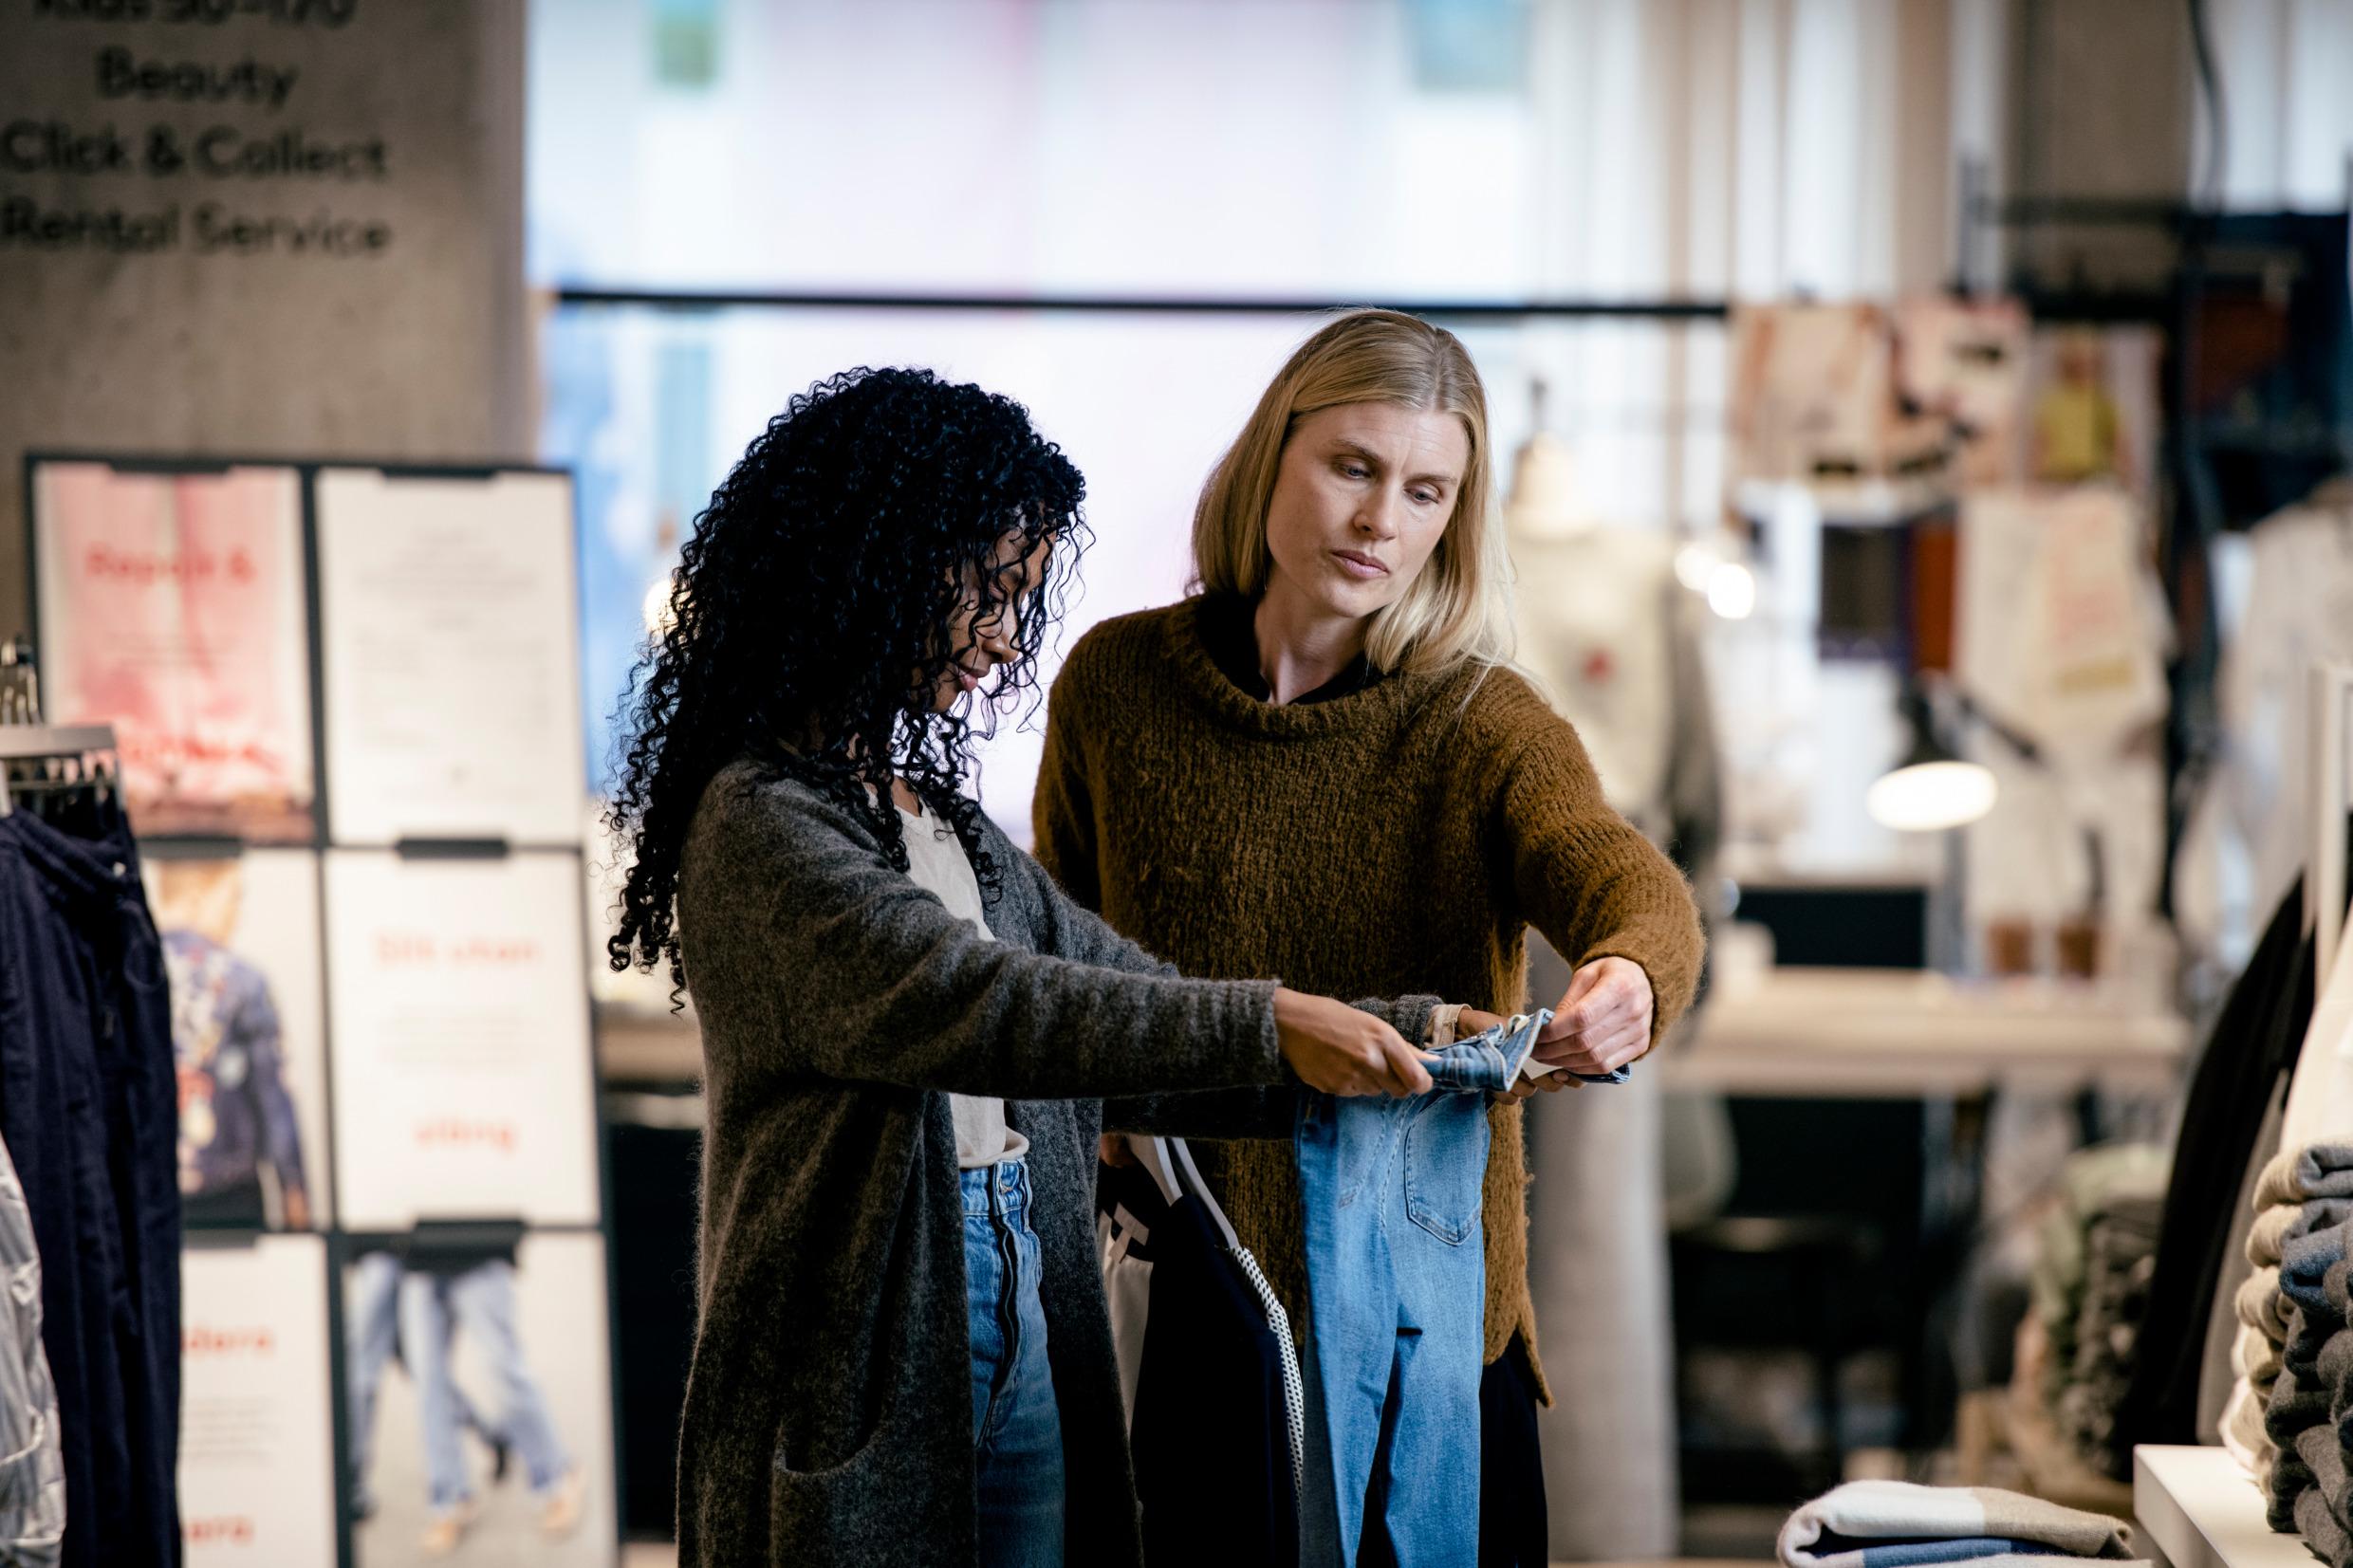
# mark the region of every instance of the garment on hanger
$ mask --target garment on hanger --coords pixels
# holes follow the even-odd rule
[[[2115,1442],[2121,1454],[2138,1443],[2189,1444],[2200,1441],[2196,1421],[2209,1313],[2214,1312],[2233,1225],[2229,1209],[2241,1192],[2268,1110],[2298,1057],[2313,1007],[2311,943],[2303,933],[2301,882],[2280,901],[2255,951],[2231,990],[2209,1034],[2187,1093],[2168,1182],[2157,1257],[2133,1374],[2117,1416]]]
[[[1942,420],[1906,418],[1898,402],[1893,332],[1888,312],[1875,304],[1743,304],[1732,314],[1729,348],[1731,465],[1735,480],[1792,481],[1889,475],[1936,449],[1944,437]]]
[[[24,1190],[5,1144],[0,1144],[0,1564],[11,1568],[45,1568],[61,1561],[65,1516],[65,1487],[55,1388],[42,1337],[42,1269]]]
[[[1510,1087],[1551,1014],[1543,1010],[1436,1051],[1428,1064],[1435,1088],[1406,1099],[1302,1095],[1296,1138],[1305,1216],[1313,1358],[1321,1387],[1341,1559],[1353,1563],[1371,1519],[1381,1522],[1397,1561],[1417,1565],[1473,1564],[1478,1545],[1478,1493],[1469,1482],[1479,1451],[1485,1274],[1482,1207],[1489,1141],[1487,1096]]]
[[[1535,675],[1551,705],[1577,729],[1611,803],[1685,866],[1711,863],[1721,836],[1721,762],[1704,661],[1705,606],[1674,576],[1672,544],[1663,537],[1612,527],[1595,526],[1549,537],[1516,536],[1512,543],[1519,657]]]
[[[2170,634],[2147,563],[2141,514],[2130,495],[2115,486],[2096,485],[2059,489],[2017,488],[1972,493],[1962,507],[1955,642],[1956,680],[1980,710],[2035,744],[2050,766],[2100,765],[2165,714],[2168,698],[2163,661]]]
[[[0,981],[12,1005],[0,1008],[0,1131],[23,1182],[43,1269],[43,1332],[56,1390],[67,1516],[62,1561],[70,1568],[134,1568],[176,1563],[179,1544],[176,1486],[180,1346],[176,1095],[164,959],[141,890],[137,851],[120,810],[102,804],[91,812],[91,832],[74,837],[25,808],[0,818]]]
[[[1114,1333],[1122,1368],[1136,1367],[1128,1411],[1147,1563],[1296,1563],[1299,1554],[1299,1486],[1305,1457],[1305,1396],[1288,1319],[1248,1251],[1237,1246],[1182,1150],[1181,1140],[1139,1138],[1140,1163],[1101,1169],[1098,1180],[1098,1234],[1105,1252],[1107,1285],[1117,1271],[1142,1276],[1141,1300],[1113,1301]]]
[[[2249,535],[2246,603],[2222,651],[2216,680],[2216,698],[2222,729],[2221,756],[2196,805],[2176,883],[2176,901],[2189,933],[2217,947],[2234,916],[2224,909],[2223,863],[2244,857],[2250,902],[2257,915],[2294,882],[2308,851],[2308,673],[2318,664],[2353,659],[2353,484],[2340,482],[2257,525]]]

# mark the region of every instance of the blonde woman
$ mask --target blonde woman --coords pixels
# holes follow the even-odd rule
[[[1575,965],[1537,1055],[1575,1073],[1605,1073],[1642,1055],[1690,1001],[1703,945],[1690,894],[1670,862],[1607,804],[1578,737],[1510,668],[1507,559],[1491,495],[1492,460],[1480,379],[1458,339],[1408,314],[1362,310],[1333,319],[1293,353],[1205,486],[1193,526],[1198,594],[1175,605],[1105,622],[1080,639],[1054,687],[1034,816],[1038,856],[1076,899],[1191,975],[1283,975],[1288,984],[1339,995],[1437,994],[1502,1014],[1523,1002],[1525,929],[1533,924]],[[1545,1562],[1544,1497],[1533,1411],[1547,1400],[1529,1295],[1521,1105],[1496,1105],[1484,1200],[1486,1373],[1481,1391],[1481,1563]],[[1301,1325],[1307,1322],[1296,1161],[1288,1144],[1199,1146],[1212,1186]],[[1387,1560],[1380,1507],[1367,1503],[1362,1562]]]

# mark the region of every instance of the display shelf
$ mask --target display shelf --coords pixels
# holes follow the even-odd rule
[[[2176,1568],[2312,1568],[2314,1559],[2299,1537],[2272,1532],[2266,1523],[2263,1492],[2225,1448],[2209,1447],[2141,1446],[2135,1449],[2134,1506],[2143,1546]]]
[[[1976,1093],[1998,1084],[2065,1088],[2094,1081],[2118,1087],[2171,1084],[2192,1042],[2192,1028],[2179,1015],[2138,1002],[2119,987],[2042,980],[1963,982],[1930,971],[1781,968],[1712,996],[1688,1044],[1667,1056],[1662,1070],[1669,1086],[1734,1094],[1800,1096]]]

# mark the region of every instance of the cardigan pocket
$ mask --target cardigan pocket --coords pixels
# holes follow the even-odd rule
[[[918,1560],[920,1541],[908,1538],[909,1523],[925,1510],[907,1506],[909,1477],[891,1474],[895,1448],[903,1455],[905,1446],[892,1444],[880,1431],[843,1463],[816,1470],[792,1470],[780,1446],[771,1466],[769,1562],[775,1566]]]

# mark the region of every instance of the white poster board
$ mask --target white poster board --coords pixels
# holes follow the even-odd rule
[[[326,1135],[326,1077],[318,856],[307,851],[256,849],[230,858],[147,854],[142,868],[149,903],[165,950],[179,1093],[179,1173],[188,1224],[232,1223],[292,1229],[324,1227],[332,1219]],[[261,1204],[262,1217],[238,1222],[229,1217],[248,1196]]]
[[[2112,485],[2089,484],[2067,488],[2020,487],[1972,493],[1962,507],[1955,634],[1956,679],[1981,710],[2030,738],[2054,761],[2103,760],[2164,714],[2167,699],[2163,662],[2166,629],[2150,585],[2139,509],[2128,494]]]
[[[511,1260],[413,1269],[384,1252],[361,1256],[345,1271],[345,1324],[353,1395],[346,1410],[368,1430],[348,1434],[370,1512],[355,1530],[355,1557],[366,1568],[422,1563],[435,1486],[457,1486],[470,1501],[447,1561],[607,1567],[618,1533],[609,1351],[604,1302],[607,1287],[602,1236],[563,1232],[528,1235]],[[507,1474],[496,1475],[491,1439],[507,1445]],[[401,1341],[398,1359],[384,1354],[395,1332]]]
[[[261,1568],[290,1564],[331,1564],[337,1560],[337,1500],[333,1462],[326,1245],[317,1235],[271,1235],[244,1245],[193,1246],[182,1255],[182,1402],[177,1485],[188,1568]]]
[[[33,481],[44,710],[52,723],[114,725],[120,745],[126,802],[139,833],[232,835],[258,841],[311,841],[314,790],[307,618],[298,472],[287,468],[244,468],[180,473],[121,470],[97,462],[43,462]]]
[[[510,471],[481,479],[389,475],[375,470],[325,469],[315,479],[330,836],[337,844],[388,844],[404,838],[496,839],[528,845],[578,844],[585,797],[573,507],[568,474]]]
[[[534,1225],[595,1225],[599,1217],[599,1176],[579,860],[574,853],[544,852],[469,859],[408,858],[386,851],[333,851],[327,856],[326,919],[339,1207],[345,1230],[399,1230],[421,1219],[510,1217]]]

